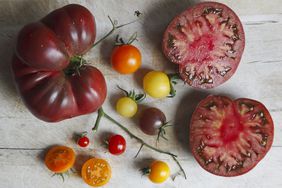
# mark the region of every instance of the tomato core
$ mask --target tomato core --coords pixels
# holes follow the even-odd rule
[[[206,34],[196,40],[189,45],[189,52],[188,57],[189,61],[193,62],[194,63],[198,62],[202,63],[213,60],[212,59],[211,55],[210,57],[210,52],[213,50],[215,45],[214,46],[213,38],[215,37],[209,34]]]
[[[80,74],[79,73],[79,71],[81,67],[85,64],[86,64],[86,60],[82,58],[84,57],[81,56],[72,56],[74,57],[70,58],[70,62],[69,64],[64,70],[65,75],[72,75],[76,73]]]
[[[222,125],[220,129],[220,134],[222,139],[225,144],[226,142],[226,144],[237,140],[240,134],[243,130],[243,125],[238,121],[237,117],[233,114],[228,116],[222,121]]]

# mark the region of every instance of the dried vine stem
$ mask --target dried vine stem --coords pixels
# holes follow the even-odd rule
[[[117,121],[110,116],[106,113],[104,111],[101,107],[98,111],[98,115],[94,126],[92,129],[96,133],[99,125],[99,123],[102,117],[104,117],[116,125],[129,135],[130,137],[135,139],[142,144],[137,154],[140,152],[143,147],[146,147],[157,152],[171,156],[172,158],[176,163],[180,169],[180,170],[183,174],[185,179],[187,179],[187,178],[186,174],[183,168],[179,162],[176,155],[167,151],[162,150],[152,146],[147,143],[143,141],[144,140],[135,135],[131,132],[127,128]]]

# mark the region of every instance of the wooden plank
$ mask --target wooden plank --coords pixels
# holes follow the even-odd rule
[[[155,106],[162,109],[170,120],[176,125],[168,131],[169,142],[162,142],[159,146],[178,154],[188,174],[188,181],[178,177],[174,183],[170,180],[163,186],[168,188],[177,187],[229,187],[282,187],[281,174],[282,160],[282,130],[280,126],[282,122],[282,81],[281,77],[282,67],[282,18],[280,0],[259,0],[255,2],[251,0],[238,1],[226,0],[219,1],[229,5],[234,11],[238,13],[244,25],[246,36],[246,49],[240,66],[235,76],[222,86],[208,91],[198,91],[182,84],[176,85],[177,97],[173,99],[161,100],[154,100],[149,97],[144,105]],[[109,160],[113,168],[113,177],[108,187],[160,187],[151,184],[145,177],[141,178],[137,169],[148,162],[151,157],[168,161],[174,173],[177,169],[171,158],[145,149],[137,160],[132,159],[138,149],[138,144],[126,136],[128,143],[128,149],[125,155],[118,157],[110,156],[102,146],[102,139],[111,132],[124,134],[122,131],[107,121],[103,121],[99,132],[95,136],[89,135],[93,143],[88,150],[78,149],[73,138],[73,133],[86,130],[90,131],[97,114],[83,116],[51,125],[41,121],[32,116],[24,106],[14,88],[9,70],[9,63],[13,53],[16,34],[23,25],[29,22],[37,20],[52,10],[71,2],[85,5],[94,13],[97,22],[98,38],[111,29],[107,19],[107,15],[119,20],[120,23],[124,23],[133,18],[133,12],[138,9],[144,14],[142,19],[137,23],[117,32],[124,36],[128,36],[137,30],[139,34],[139,42],[135,44],[142,50],[143,58],[143,69],[134,76],[120,76],[109,67],[109,56],[114,38],[113,36],[86,55],[86,59],[101,70],[106,75],[109,91],[108,98],[105,104],[105,110],[123,123],[139,136],[144,138],[151,144],[155,144],[155,137],[145,137],[137,127],[137,118],[126,120],[115,114],[114,105],[116,100],[120,95],[115,85],[119,84],[127,89],[136,88],[141,91],[140,83],[147,67],[174,72],[175,68],[163,57],[160,46],[163,31],[171,19],[196,1],[178,0],[138,1],[120,0],[95,1],[91,0],[60,1],[52,0],[45,1],[29,0],[0,0],[0,126],[0,187],[30,187],[47,187],[87,187],[78,176],[70,178],[64,183],[58,178],[52,178],[42,163],[42,149],[54,144],[64,144],[75,148],[81,158],[90,155],[103,157]],[[244,176],[233,178],[224,178],[211,175],[201,169],[188,151],[188,126],[191,113],[199,101],[209,93],[216,94],[224,94],[235,98],[242,97],[248,97],[261,101],[269,108],[275,123],[275,137],[272,149],[263,161],[253,170]]]
[[[169,188],[190,187],[194,188],[211,187],[225,187],[236,188],[242,186],[245,188],[252,187],[272,187],[277,188],[282,186],[281,175],[279,172],[282,170],[282,147],[273,147],[263,161],[256,166],[253,170],[243,176],[231,178],[218,177],[205,172],[195,161],[192,157],[187,155],[180,161],[187,172],[188,180],[185,180],[181,177],[177,177],[174,182],[170,179],[164,184],[161,186]],[[0,150],[0,177],[1,187],[17,188],[20,187],[39,188],[56,187],[71,187],[88,187],[82,181],[78,174],[74,174],[64,182],[58,177],[51,177],[52,173],[47,170],[42,161],[42,151],[26,151]],[[140,157],[134,160],[131,158],[133,153],[127,151],[125,155],[118,157],[114,157],[99,151],[99,157],[103,157],[107,159],[113,168],[113,176],[110,182],[106,187],[114,187],[118,188],[131,187],[138,187],[138,186],[154,188],[155,187],[160,187],[151,183],[146,177],[142,177],[138,169],[149,163],[148,155],[140,155]],[[97,154],[90,151],[77,150],[81,162],[89,158],[89,154],[93,156],[97,156]],[[173,162],[170,158],[159,156],[159,159],[168,161],[171,166],[173,173],[177,170]],[[76,164],[75,167],[80,169],[81,164]]]

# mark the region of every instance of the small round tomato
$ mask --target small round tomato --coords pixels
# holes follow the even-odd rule
[[[73,165],[75,161],[75,155],[74,150],[68,147],[64,146],[54,146],[48,151],[45,157],[45,164],[49,170],[50,170],[55,173],[63,173],[69,170]]]
[[[132,117],[136,114],[137,110],[138,109],[137,104],[132,98],[128,97],[124,97],[120,98],[117,102],[116,107],[116,111],[121,115],[125,117],[129,117],[128,118]]]
[[[110,138],[108,142],[108,144],[109,152],[114,155],[119,155],[123,153],[124,153],[124,152],[126,148],[126,141],[123,136],[119,135],[115,135],[111,137]]]
[[[89,145],[89,141],[90,142],[88,137],[87,136],[83,136],[78,139],[77,144],[81,147],[87,147]]]
[[[167,180],[170,175],[170,170],[169,166],[165,162],[157,160],[153,162],[152,163],[149,169],[147,169],[148,175],[150,180],[154,183],[162,183]]]
[[[148,73],[147,73],[144,78],[143,81],[143,87],[146,93],[152,97],[155,98],[163,98],[169,96],[171,90],[169,77],[164,73],[160,71],[152,71]]]
[[[130,74],[135,72],[141,65],[141,54],[138,48],[130,44],[123,44],[125,45],[120,45],[115,47],[111,55],[111,63],[113,68],[118,72],[122,74]]]
[[[94,158],[87,160],[83,165],[81,171],[81,175],[83,179],[88,185],[96,187],[101,186],[102,186],[108,183],[111,177],[111,168],[108,162],[105,160],[103,159]]]

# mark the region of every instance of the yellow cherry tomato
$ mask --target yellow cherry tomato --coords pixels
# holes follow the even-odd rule
[[[120,98],[117,102],[116,107],[116,111],[121,115],[125,117],[129,117],[128,118],[132,117],[136,114],[137,110],[137,104],[134,100],[129,97],[124,97]]]
[[[45,161],[44,162],[48,169],[55,173],[63,173],[69,170],[73,165],[75,161],[75,155],[74,150],[68,147],[64,146],[55,146],[48,150],[48,151],[45,157]]]
[[[154,161],[151,165],[150,167],[149,178],[153,183],[162,183],[167,180],[170,175],[170,169],[166,162],[160,161]]]
[[[162,98],[167,97],[170,93],[171,87],[170,89],[170,84],[169,77],[164,73],[160,71],[152,71],[148,73],[147,73],[144,78],[143,81],[143,88],[147,94],[154,98]]]
[[[108,183],[111,177],[111,168],[108,162],[105,160],[103,159],[93,158],[88,160],[83,164],[82,168],[81,173],[82,178],[88,185],[96,187],[102,186]]]

